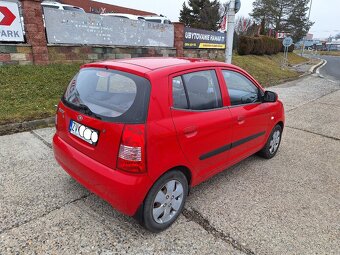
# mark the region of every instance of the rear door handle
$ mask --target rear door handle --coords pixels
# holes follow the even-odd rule
[[[183,129],[184,135],[188,138],[190,138],[196,136],[198,132],[197,129],[197,127],[195,126],[189,126],[191,127],[187,127]]]
[[[243,116],[238,116],[237,120],[239,125],[241,125],[245,123],[245,117]]]

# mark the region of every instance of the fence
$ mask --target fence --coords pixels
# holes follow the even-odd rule
[[[193,57],[220,59],[224,57],[224,49],[186,49],[184,46],[184,25],[181,23],[173,23],[173,25],[152,23],[125,19],[114,17],[101,16],[96,14],[80,13],[59,10],[45,9],[44,14],[41,5],[41,0],[21,0],[20,21],[24,23],[24,30],[25,42],[21,43],[3,43],[0,36],[0,65],[9,64],[38,64],[84,62],[91,62],[96,60],[121,58],[162,56]],[[1,12],[1,6],[14,0],[0,1],[0,14]],[[2,21],[0,19],[0,34]]]

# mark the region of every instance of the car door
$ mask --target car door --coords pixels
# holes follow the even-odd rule
[[[204,70],[196,70],[178,74],[172,75],[170,79],[172,95],[172,107],[171,109],[173,121],[176,129],[178,140],[185,156],[194,168],[196,174],[203,179],[212,174],[225,168],[228,159],[232,128],[231,121],[231,115],[228,107],[223,107],[221,92],[215,69],[206,69]]]
[[[263,91],[249,78],[246,75],[235,70],[222,70],[222,73],[229,97],[230,111],[232,116],[233,128],[233,137],[231,153],[230,157],[233,162],[238,161],[248,156],[261,149],[265,142],[269,121],[268,105],[261,103],[261,96],[263,95]]]

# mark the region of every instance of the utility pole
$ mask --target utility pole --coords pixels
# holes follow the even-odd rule
[[[232,60],[233,45],[233,41],[235,26],[235,0],[231,0],[229,4],[229,7],[227,15],[227,38],[226,38],[225,61],[226,63],[231,64]]]
[[[305,40],[307,35],[306,35],[303,40],[303,45],[302,49],[301,56],[303,56],[305,48]],[[310,19],[310,17],[312,5],[313,0],[310,0],[310,5],[308,17],[308,22]]]

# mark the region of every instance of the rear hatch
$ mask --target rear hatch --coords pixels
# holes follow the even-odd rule
[[[59,137],[76,149],[97,161],[111,168],[116,168],[117,161],[122,133],[126,124],[144,124],[146,120],[150,94],[150,84],[148,80],[142,77],[125,72],[100,68],[83,68],[71,81],[58,107],[57,114],[57,133]]]

